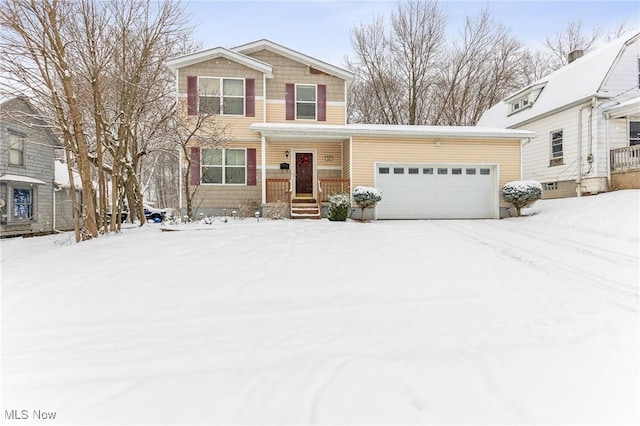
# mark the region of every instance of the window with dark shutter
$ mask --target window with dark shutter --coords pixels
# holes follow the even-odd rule
[[[245,113],[247,117],[255,117],[255,79],[246,79],[245,82],[246,109]]]
[[[326,121],[326,85],[321,84],[317,86],[317,95],[318,97],[317,102],[318,106],[317,115],[317,121]]]
[[[291,83],[286,83],[285,93],[286,109],[286,120],[295,120],[295,84]]]
[[[190,150],[190,185],[200,185],[200,149],[197,147],[191,147]]]
[[[187,109],[188,115],[198,115],[198,80],[197,76],[187,76]]]
[[[256,148],[247,148],[246,152],[247,154],[247,185],[257,185],[256,166]]]

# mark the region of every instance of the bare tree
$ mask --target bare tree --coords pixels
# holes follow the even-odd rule
[[[176,53],[175,40],[187,45],[190,32],[182,4],[170,0],[154,1],[123,0],[116,2],[101,2],[94,0],[67,2],[56,0],[1,0],[0,23],[2,30],[2,71],[21,87],[33,93],[46,110],[54,111],[51,121],[64,142],[70,166],[76,165],[83,182],[83,209],[77,208],[76,233],[80,240],[79,218],[81,210],[84,216],[84,226],[91,237],[97,237],[99,224],[107,231],[105,219],[108,212],[112,216],[111,231],[119,229],[119,219],[125,198],[132,214],[144,223],[141,176],[146,156],[163,137],[167,121],[173,113],[174,82],[163,64],[165,60]],[[94,191],[92,183],[97,176],[98,190]],[[110,200],[106,199],[110,182]],[[77,19],[62,19],[71,16]]]
[[[436,95],[438,111],[432,123],[439,125],[475,125],[484,111],[521,85],[522,81],[521,59],[525,53],[521,43],[502,25],[494,20],[486,8],[474,18],[467,17],[460,39],[452,44],[441,76],[439,89]]]
[[[585,34],[581,21],[571,21],[565,28],[557,32],[554,36],[546,38],[543,44],[547,53],[550,55],[553,69],[558,69],[568,64],[569,53],[579,49],[586,53],[594,48],[596,43],[603,34],[603,30],[599,27],[594,27],[590,35]]]
[[[428,101],[429,95],[436,87],[437,69],[445,39],[446,15],[436,1],[413,0],[405,3],[398,3],[396,11],[392,13],[390,28],[387,28],[382,18],[377,18],[371,25],[361,25],[353,29],[351,35],[351,43],[355,56],[355,60],[347,60],[347,67],[355,73],[357,79],[352,86],[350,95],[355,100],[350,109],[350,120],[386,124],[423,124],[428,121],[431,105]]]
[[[186,213],[189,219],[193,219],[195,198],[200,187],[201,179],[193,179],[192,168],[202,166],[198,163],[194,162],[190,150],[203,148],[224,148],[231,139],[227,134],[227,125],[223,125],[217,121],[217,115],[201,111],[196,116],[188,116],[176,111],[171,121],[171,140],[179,158],[180,164],[184,166],[182,170],[182,190],[186,206]]]

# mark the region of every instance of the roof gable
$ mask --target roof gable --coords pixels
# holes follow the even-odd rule
[[[226,59],[243,65],[249,68],[254,69],[265,74],[269,78],[273,78],[273,71],[271,65],[265,63],[256,59],[235,51],[221,47],[217,47],[202,51],[170,59],[167,63],[168,69],[174,74],[179,69],[187,66],[222,57]]]
[[[285,47],[266,39],[256,41],[235,47],[231,50],[247,55],[262,50],[267,50],[308,66],[314,69],[337,77],[350,82],[355,77],[351,72],[311,57],[291,49]]]
[[[559,109],[582,102],[595,96],[602,87],[625,48],[637,41],[640,37],[640,32],[630,36],[622,37],[582,57],[524,88],[508,96],[502,101],[487,110],[479,120],[478,125],[483,125],[503,127],[512,127]],[[534,103],[527,108],[515,113],[511,111],[511,101],[528,92],[543,87]]]

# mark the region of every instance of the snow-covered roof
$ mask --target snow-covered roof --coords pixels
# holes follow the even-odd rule
[[[42,181],[31,177],[9,174],[5,174],[1,176],[0,177],[0,181],[19,182],[39,185],[43,185],[46,183]]]
[[[605,114],[615,118],[629,116],[627,115],[640,116],[640,97],[636,97],[612,106],[610,106],[604,109]]]
[[[622,37],[582,57],[524,88],[508,96],[502,101],[485,111],[477,124],[481,126],[513,127],[537,117],[547,114],[584,101],[594,96],[601,88],[613,66],[625,47],[637,41],[640,37],[640,32],[633,35]],[[534,103],[515,113],[511,114],[509,101],[534,89],[542,87],[542,90]]]
[[[55,164],[55,175],[54,180],[55,184],[61,187],[68,188],[70,187],[70,183],[67,165],[56,159]],[[80,176],[76,171],[73,171],[73,178],[74,184],[76,189],[82,189],[82,184]]]
[[[535,137],[535,133],[529,131],[471,126],[431,126],[355,124],[337,125],[272,123],[255,123],[250,126],[253,131],[259,132],[268,137],[305,137],[346,138],[353,136],[372,136],[441,138],[512,139],[523,139]]]
[[[220,57],[236,62],[266,74],[268,78],[273,78],[273,71],[271,65],[230,49],[222,47],[218,47],[173,58],[167,61],[167,67],[174,75],[178,69],[191,65]]]

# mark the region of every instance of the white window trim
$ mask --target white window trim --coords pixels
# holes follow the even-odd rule
[[[628,146],[632,146],[640,144],[640,136],[637,138],[632,138],[631,135],[631,123],[640,123],[640,120],[629,119],[627,123],[628,123],[627,128],[627,132]],[[632,139],[634,140],[638,139],[638,143],[633,145],[631,143]]]
[[[218,97],[220,101],[220,111],[216,115],[225,115],[231,117],[242,117],[246,116],[246,79],[238,77],[226,77],[208,76],[198,76],[198,111],[200,111],[200,96],[209,97],[216,97],[215,95],[201,94],[200,91],[200,79],[215,79],[219,80],[220,93],[217,97]],[[224,80],[237,80],[242,81],[243,96],[226,96],[232,98],[243,98],[243,109],[242,114],[225,114],[224,109]]]
[[[550,159],[550,166],[554,166],[564,164],[564,133],[563,129],[557,129],[549,132],[549,146],[550,152],[549,150]],[[560,141],[562,148],[560,156],[554,156],[553,148],[554,146],[554,139],[553,135],[556,133],[561,133],[562,135]],[[559,164],[551,164],[551,163],[555,161],[559,162]]]
[[[210,148],[202,147],[201,150],[200,157],[201,161],[200,168],[200,184],[208,186],[247,186],[247,148]],[[218,149],[222,151],[222,165],[205,165],[203,162],[204,156],[202,151],[207,149]],[[211,183],[203,182],[204,172],[205,167],[222,167],[222,176],[223,182],[219,183]],[[226,175],[225,171],[227,167],[236,168],[244,167],[245,172],[244,175],[244,183],[225,183]],[[226,166],[226,150],[244,150],[244,166]]]
[[[294,106],[295,104],[295,119],[300,120],[317,121],[318,109],[318,84],[309,84],[301,83],[295,85]],[[298,101],[298,86],[313,86],[315,91],[314,98],[316,99],[313,101]],[[298,103],[310,104],[314,104],[314,118],[298,118]]]
[[[23,133],[15,131],[8,129],[9,136],[8,153],[8,158],[7,160],[9,165],[14,166],[21,167],[25,167],[26,159],[26,135]],[[21,151],[21,163],[15,163],[11,161],[11,151]],[[18,142],[20,146],[19,150],[13,148],[14,144],[11,140],[12,137],[16,137]]]

